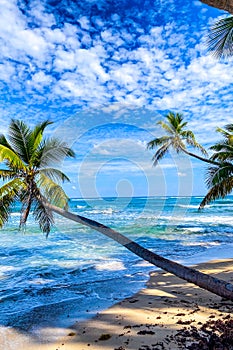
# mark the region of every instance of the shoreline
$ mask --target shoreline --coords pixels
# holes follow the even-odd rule
[[[4,328],[5,332],[1,334],[1,340],[0,349],[16,350],[54,350],[58,349],[71,350],[78,349],[82,350],[91,349],[98,350],[102,349],[109,350],[133,350],[137,349],[146,350],[154,349],[169,350],[183,349],[176,336],[177,332],[185,327],[199,327],[209,320],[223,319],[233,313],[233,303],[229,301],[224,301],[219,297],[182,280],[166,272],[157,270],[150,273],[150,277],[144,288],[134,295],[119,302],[90,319],[81,322],[77,322],[70,328],[64,328],[46,327],[40,330],[38,335],[35,331],[34,337],[26,332],[22,333],[10,328]],[[233,283],[233,259],[227,258],[222,260],[212,260],[192,266],[198,269]]]

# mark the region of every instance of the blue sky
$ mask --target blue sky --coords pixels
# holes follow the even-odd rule
[[[204,194],[206,190],[204,182],[206,168],[204,164],[172,153],[162,161],[157,168],[153,168],[151,160],[153,153],[146,149],[147,142],[157,136],[161,136],[161,131],[156,124],[168,111],[182,112],[198,141],[207,147],[218,139],[215,128],[232,122],[233,101],[232,96],[232,61],[217,61],[207,54],[204,42],[205,34],[212,22],[225,13],[209,7],[199,1],[133,0],[81,0],[0,0],[1,19],[0,24],[0,84],[1,102],[0,111],[1,131],[5,133],[11,117],[22,119],[32,125],[47,118],[55,122],[50,129],[50,135],[56,135],[64,139],[76,150],[77,158],[73,161],[64,161],[63,168],[72,180],[65,188],[71,197],[111,196],[180,195]]]

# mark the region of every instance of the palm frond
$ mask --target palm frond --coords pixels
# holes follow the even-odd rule
[[[233,134],[233,123],[225,125],[225,128],[229,133]]]
[[[40,188],[41,192],[48,202],[59,207],[66,209],[68,208],[68,197],[64,191],[61,186],[60,186],[43,173],[39,173],[38,185]]]
[[[220,198],[224,198],[226,195],[230,194],[233,188],[233,176],[232,176],[225,179],[215,185],[209,190],[207,194],[202,201],[199,207],[199,209],[203,209],[205,205],[209,204],[212,201]]]
[[[221,166],[209,167],[207,171],[207,176],[206,183],[208,188],[210,188],[215,185],[221,182],[221,181],[230,177],[233,175],[233,165],[230,163],[223,163]]]
[[[182,132],[183,128],[188,124],[188,122],[184,122],[177,125],[177,131],[178,133]]]
[[[214,145],[211,146],[210,149],[215,151],[218,152],[222,150],[225,150],[226,144],[224,140],[223,142],[219,142]]]
[[[18,154],[17,154],[11,149],[5,146],[0,144],[0,162],[7,161],[7,165],[11,168],[21,170],[25,170],[25,165],[23,161],[21,159]]]
[[[232,56],[233,52],[233,16],[230,16],[226,18],[223,18],[215,22],[213,26],[212,26],[209,34],[208,35],[206,43],[207,45],[208,51],[212,53],[213,56],[219,59],[222,58],[226,58]]]
[[[33,215],[35,219],[39,224],[40,228],[42,231],[42,232],[46,233],[46,236],[47,238],[51,230],[51,226],[54,224],[54,220],[52,212],[46,207],[44,205],[40,195],[38,194],[37,198],[34,201],[34,206]]]
[[[46,176],[51,180],[58,183],[65,182],[65,181],[70,182],[70,180],[68,176],[66,175],[61,171],[57,169],[53,168],[43,168],[39,170],[38,176],[40,177],[40,174],[44,174]]]
[[[6,138],[3,134],[0,134],[0,145],[2,145],[10,149],[11,149],[11,147]]]
[[[166,123],[162,121],[158,121],[157,124],[161,126],[168,134],[173,135],[174,132],[172,128]]]
[[[12,148],[21,158],[25,163],[29,164],[30,158],[30,147],[29,140],[31,131],[25,123],[19,120],[16,120],[12,119],[9,127],[8,134],[9,141]]]
[[[165,155],[168,151],[171,144],[172,143],[168,142],[165,144],[157,150],[157,151],[154,155],[152,159],[153,161],[153,165],[156,166],[159,160],[161,160]]]
[[[14,179],[12,178],[18,177],[18,173],[17,172],[12,170],[0,169],[0,179],[5,180]]]
[[[208,154],[204,147],[196,141],[194,133],[190,130],[186,130],[181,132],[181,135],[189,145],[200,150],[202,154],[204,154],[206,157]]]
[[[5,223],[7,222],[10,215],[10,209],[12,204],[19,198],[19,194],[24,186],[22,180],[18,179],[14,179],[1,186],[0,189],[0,227],[2,228]]]
[[[231,135],[227,129],[227,131],[222,128],[218,127],[217,126],[216,131],[220,133],[221,133],[227,140],[230,135],[231,137]]]
[[[10,215],[10,210],[11,206],[15,200],[15,197],[10,195],[6,195],[1,199],[0,200],[0,227],[1,229],[8,220]]]
[[[183,122],[183,115],[179,113],[174,114],[173,112],[169,112],[166,117],[167,120],[169,125],[170,125],[173,132],[174,133],[179,133],[179,132],[181,129],[181,125],[184,124],[186,125],[188,123]]]
[[[75,155],[74,151],[70,148],[68,146],[65,142],[62,142],[57,139],[53,138],[52,138],[45,141],[38,150],[38,154],[37,157],[39,164],[40,167],[43,168],[54,165],[61,164],[61,163],[65,158],[70,157],[74,158],[76,156]]]
[[[155,147],[163,145],[163,144],[168,142],[171,138],[170,136],[163,136],[159,138],[156,138],[147,143],[147,148],[150,149],[154,149]]]
[[[49,125],[53,124],[53,122],[52,122],[48,120],[36,125],[32,131],[30,132],[28,140],[30,163],[30,165],[33,165],[33,163],[36,157],[36,151],[38,148],[43,139],[43,133],[46,127]]]
[[[230,148],[232,149],[222,150],[224,151],[219,151],[213,154],[210,159],[215,161],[216,160],[221,161],[219,162],[224,162],[228,161],[228,162],[233,160],[233,147]]]
[[[3,184],[0,188],[0,199],[1,201],[3,197],[4,198],[5,195],[19,196],[19,195],[23,188],[25,188],[25,185],[22,179],[16,178],[17,179],[13,179]]]

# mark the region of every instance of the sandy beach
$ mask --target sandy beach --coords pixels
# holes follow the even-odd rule
[[[83,350],[90,349],[101,350],[150,350],[203,349],[207,349],[201,342],[209,337],[208,329],[215,323],[216,342],[220,338],[224,323],[229,325],[231,336],[233,331],[232,319],[233,303],[214,295],[163,271],[152,272],[145,289],[102,312],[92,319],[74,324],[70,329],[55,328],[47,328],[41,331],[38,337],[31,334],[10,328],[2,330],[0,349],[5,350],[61,350],[72,350],[76,349]],[[198,269],[233,283],[233,259],[211,261],[193,266]],[[203,339],[200,338],[198,348],[190,347],[202,328]],[[220,320],[219,329],[216,329],[216,320]],[[233,349],[229,345],[226,349]]]

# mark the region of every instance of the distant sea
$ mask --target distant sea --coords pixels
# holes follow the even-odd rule
[[[39,325],[43,327],[49,324],[60,326],[68,326],[92,316],[99,311],[108,307],[120,300],[130,296],[143,287],[148,279],[149,272],[157,268],[147,263],[116,243],[97,232],[57,216],[56,225],[47,239],[41,232],[30,216],[25,233],[18,230],[19,216],[19,207],[15,206],[10,222],[0,232],[0,326],[19,327],[32,330]],[[71,211],[103,223],[117,230],[143,246],[163,256],[188,265],[211,259],[233,257],[233,195],[223,200],[218,200],[201,211],[197,211],[202,197],[172,197],[81,199],[70,199]]]

